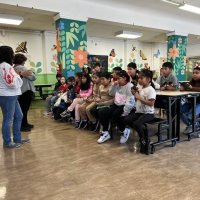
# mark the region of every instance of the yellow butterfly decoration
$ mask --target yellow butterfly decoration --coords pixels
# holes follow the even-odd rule
[[[27,46],[26,48],[27,43],[26,40],[25,42],[21,42],[17,48],[16,47],[15,53],[21,53],[19,52],[24,53],[28,53],[27,50]]]
[[[141,49],[140,52],[140,56],[142,59],[143,60],[147,60],[146,56],[145,55],[142,51]]]

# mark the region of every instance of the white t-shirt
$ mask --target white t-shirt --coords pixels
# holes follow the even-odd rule
[[[147,100],[152,99],[156,99],[156,93],[155,89],[151,86],[149,86],[145,88],[139,88],[139,95],[140,95],[142,99]],[[139,100],[137,100],[136,103],[136,113],[154,114],[154,106],[149,106],[144,104]]]
[[[23,83],[22,79],[20,77],[15,71],[11,65],[5,62],[1,63],[0,64],[0,96],[14,96],[21,95],[21,87]]]

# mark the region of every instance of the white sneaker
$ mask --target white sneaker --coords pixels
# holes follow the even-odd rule
[[[184,134],[187,134],[192,132],[192,125],[191,125],[187,127],[186,127],[184,131]]]
[[[97,141],[99,144],[103,143],[108,140],[110,139],[110,135],[108,131],[105,131],[104,133],[103,131],[100,137]]]
[[[122,144],[126,143],[129,137],[130,133],[130,129],[126,128],[125,129],[123,132],[123,134],[120,139],[120,143]]]

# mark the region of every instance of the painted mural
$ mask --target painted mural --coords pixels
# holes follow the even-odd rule
[[[138,71],[139,70],[141,70],[143,68],[144,64],[143,62],[145,61],[146,64],[148,61],[148,60],[144,54],[142,50],[138,50],[138,48],[136,46],[132,45],[132,48],[129,54],[129,58],[128,60],[129,62],[133,62],[137,64]]]
[[[36,62],[29,60],[30,69],[36,74],[41,74],[43,71],[42,62],[39,62],[41,61]]]
[[[108,71],[111,72],[112,72],[113,68],[115,67],[119,67],[123,68],[123,59],[122,58],[117,56],[113,57],[114,56],[109,56],[108,59]]]
[[[58,60],[57,59],[58,64],[62,66],[63,72],[63,73],[66,77],[73,76],[74,76],[76,72],[80,72],[82,70],[83,66],[87,64],[87,43],[86,26],[86,22],[60,18],[62,19],[60,19],[56,21],[57,39],[57,52],[58,52],[57,56]]]
[[[185,36],[173,35],[168,37],[168,55],[167,59],[168,61],[173,63],[174,67],[174,72],[177,77],[179,81],[184,81],[187,79],[186,70],[186,53],[187,41],[187,37]]]

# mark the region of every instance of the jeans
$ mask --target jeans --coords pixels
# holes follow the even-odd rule
[[[180,111],[181,113],[180,117],[183,122],[188,126],[192,125],[192,111],[191,106],[190,104],[186,102],[187,103],[183,103],[185,104],[181,105]],[[200,114],[200,103],[197,103],[196,106],[196,112],[195,114],[196,116]]]
[[[20,132],[23,115],[19,104],[18,101],[18,96],[0,96],[0,106],[2,110],[3,115],[2,130],[3,142],[6,146],[7,145],[11,142],[11,126],[13,129],[13,142],[18,143],[22,142],[21,141],[21,132]]]

